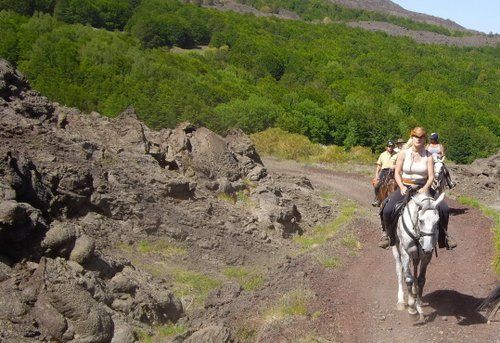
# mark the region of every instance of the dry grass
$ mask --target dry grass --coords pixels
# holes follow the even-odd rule
[[[139,340],[139,342],[144,343],[164,342],[168,338],[170,338],[183,333],[188,329],[182,325],[174,324],[170,323],[168,324],[154,327],[153,329],[154,333],[152,335],[142,330],[136,330]]]
[[[282,321],[290,317],[297,316],[305,316],[309,315],[309,312],[307,304],[311,294],[303,290],[294,290],[283,295],[274,306],[271,307],[266,310],[263,315],[264,320],[268,323],[271,322]]]
[[[373,164],[376,160],[376,156],[370,152],[372,151],[365,147],[353,147],[350,151],[336,145],[326,146],[311,142],[307,137],[299,134],[292,134],[278,128],[271,128],[264,131],[251,135],[252,140],[260,154],[276,157],[280,159],[287,159],[305,162],[340,163],[355,162],[361,164]]]

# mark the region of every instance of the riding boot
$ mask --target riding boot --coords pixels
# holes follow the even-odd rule
[[[456,242],[450,235],[446,233],[446,246],[447,250],[451,250],[458,246]]]
[[[457,245],[456,241],[448,234],[447,230],[442,227],[442,225],[439,225],[438,248],[445,248],[448,250],[454,249]]]
[[[384,231],[382,231],[382,234],[378,243],[378,246],[384,249],[387,249],[390,245],[390,240],[386,232]]]
[[[389,223],[386,223],[383,216],[383,212],[384,208],[388,201],[387,197],[380,205],[379,216],[380,216],[381,224],[382,234],[378,243],[378,246],[384,249],[386,249],[391,245],[391,241],[388,234],[387,230],[389,227]]]

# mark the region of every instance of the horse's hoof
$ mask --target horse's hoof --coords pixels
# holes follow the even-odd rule
[[[411,315],[416,315],[418,312],[415,308],[409,307],[408,308],[408,313]]]
[[[396,307],[398,311],[402,311],[406,309],[406,305],[403,303],[397,303],[397,306]]]

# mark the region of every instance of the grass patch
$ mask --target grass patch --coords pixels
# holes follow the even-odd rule
[[[248,189],[244,189],[231,194],[221,193],[218,194],[217,197],[220,200],[227,202],[231,204],[241,204],[245,206],[254,204],[253,203],[249,196],[249,191]]]
[[[318,195],[324,200],[326,204],[331,205],[334,197],[334,194],[327,192],[322,192]]]
[[[348,248],[354,250],[361,250],[362,246],[358,239],[357,238],[353,233],[347,233],[342,239],[341,241],[342,245],[343,245]]]
[[[327,257],[327,258],[323,258],[319,259],[319,261],[323,267],[328,268],[332,268],[332,269],[340,267],[342,263],[339,257]]]
[[[296,316],[305,316],[309,314],[307,303],[310,297],[310,294],[302,290],[295,290],[284,294],[277,304],[264,312],[264,316],[265,321],[270,322],[277,321],[281,321],[289,317]]]
[[[256,329],[247,327],[239,327],[236,332],[236,336],[239,340],[241,342],[251,342],[255,341],[256,336],[257,332]]]
[[[236,192],[236,197],[237,201],[245,203],[249,203],[250,202],[250,198],[248,194],[248,191],[244,190],[239,190],[241,191]]]
[[[165,340],[165,338],[172,337],[184,333],[187,329],[182,325],[174,324],[170,323],[162,326],[157,326],[153,328],[154,332],[152,335],[141,329],[136,330],[139,340],[139,342],[143,343],[147,343],[160,342]]]
[[[218,199],[232,204],[235,204],[237,199],[236,198],[235,194],[233,194],[219,193],[217,196]]]
[[[264,131],[249,136],[255,145],[258,152],[262,155],[272,156],[281,159],[289,159],[304,162],[315,162],[338,163],[354,162],[364,164],[372,164],[376,161],[376,157],[369,148],[359,146],[348,149],[333,145],[329,146],[324,146],[310,141],[306,136],[298,134],[290,133],[279,128],[271,128]]]
[[[136,329],[138,330],[135,330],[138,337],[140,343],[153,343],[153,335],[151,335],[145,331],[140,329]]]
[[[238,282],[245,290],[250,291],[256,290],[261,288],[265,280],[265,276],[261,273],[256,270],[243,267],[227,267],[223,272],[225,276]]]
[[[491,218],[494,222],[494,226],[492,229],[494,235],[493,239],[494,251],[494,256],[492,264],[494,272],[498,275],[500,275],[500,211],[494,209],[482,204],[476,199],[471,197],[465,196],[459,196],[457,199],[458,202],[464,205],[470,206],[481,210],[485,216]]]
[[[301,246],[302,250],[305,251],[313,249],[326,243],[330,239],[334,237],[338,232],[340,228],[350,222],[353,218],[356,211],[356,205],[352,202],[348,202],[342,206],[340,213],[333,221],[325,225],[314,228],[311,232],[303,235],[294,237],[294,241]]]
[[[203,304],[210,292],[215,289],[221,286],[222,282],[218,280],[197,272],[185,270],[176,270],[172,272],[173,280],[174,278],[173,292],[179,297],[188,297],[193,299],[193,303],[197,305]]]
[[[172,323],[158,327],[157,332],[157,336],[162,337],[168,337],[175,336],[181,334],[182,334],[188,330],[183,325],[171,324]]]
[[[329,200],[333,199],[334,196],[333,193],[327,192],[321,192],[320,195],[321,198],[325,200]]]

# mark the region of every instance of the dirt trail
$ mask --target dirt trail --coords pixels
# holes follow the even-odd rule
[[[478,304],[494,286],[497,280],[490,267],[493,251],[491,242],[492,236],[492,222],[476,210],[458,204],[452,200],[448,200],[452,213],[449,228],[451,233],[460,245],[452,251],[439,250],[439,257],[433,259],[429,268],[424,295],[424,311],[428,318],[426,325],[417,325],[413,318],[405,311],[400,312],[396,310],[397,285],[392,254],[390,250],[384,251],[376,246],[380,233],[378,227],[377,210],[370,207],[372,192],[368,177],[309,166],[289,161],[282,161],[266,158],[263,162],[271,172],[308,176],[316,188],[326,191],[336,193],[354,200],[368,210],[369,215],[366,221],[366,229],[360,238],[363,245],[363,251],[339,270],[337,275],[326,275],[319,270],[311,276],[310,286],[316,293],[321,295],[325,312],[333,313],[342,342],[500,342],[500,323],[485,324],[480,316],[475,310]]]

